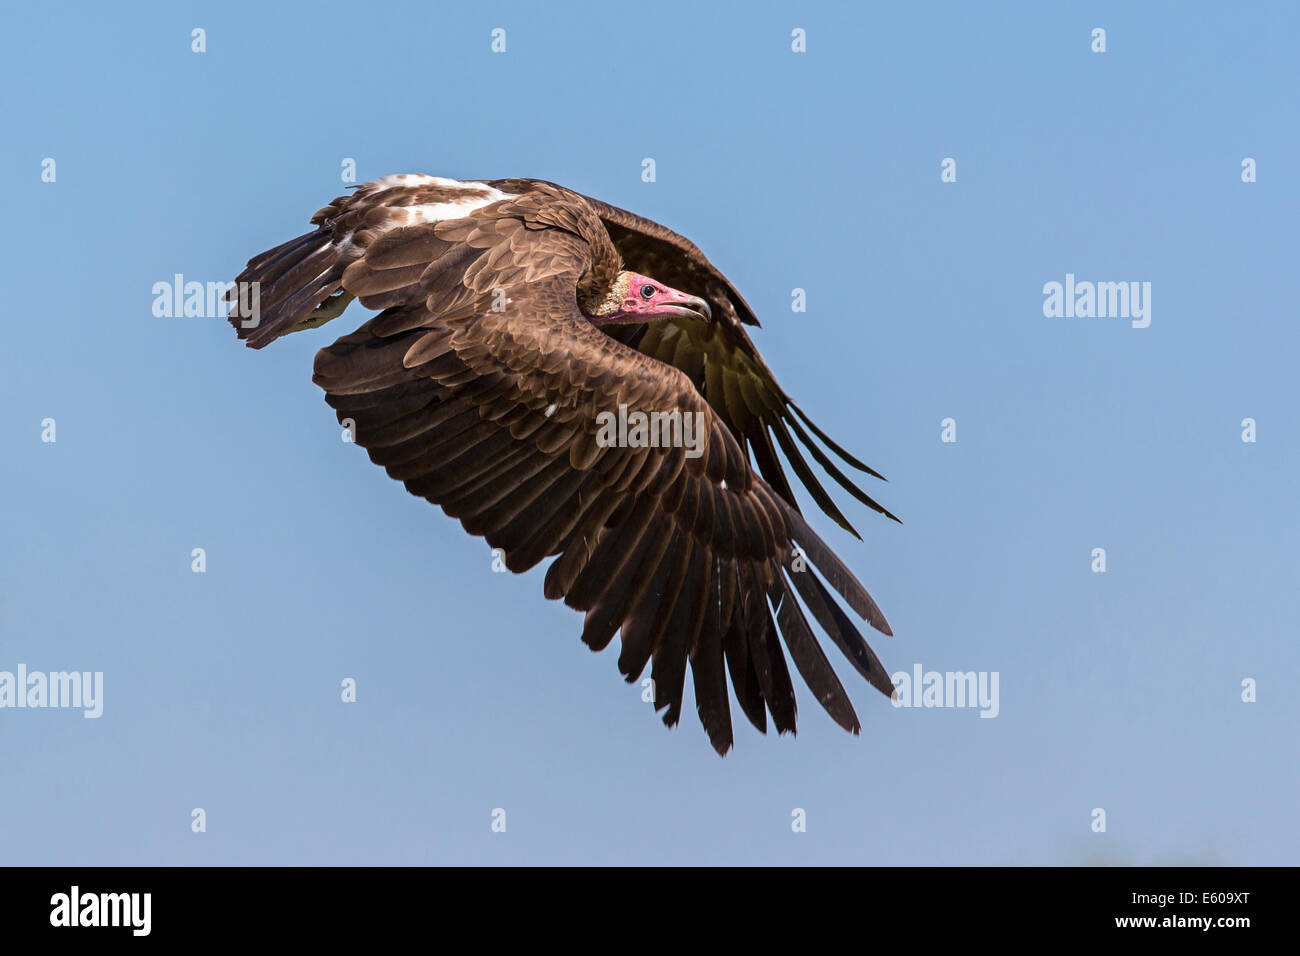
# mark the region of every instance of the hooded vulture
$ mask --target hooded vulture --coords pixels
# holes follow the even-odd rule
[[[801,445],[835,482],[876,512],[893,517],[842,472],[826,449],[854,469],[881,477],[826,436],[780,388],[744,328],[759,323],[739,293],[690,241],[659,224],[549,182],[527,179],[464,181],[406,173],[381,178],[331,202],[310,219],[316,229],[252,258],[237,281],[257,297],[231,290],[230,322],[253,349],[338,317],[353,299],[380,313],[316,355],[313,378],[355,441],[391,476],[497,548],[509,570],[520,573],[551,557],[543,591],[586,615],[581,639],[598,652],[620,634],[619,671],[633,683],[650,664],[655,707],[669,727],[679,721],[688,661],[698,714],[713,747],[724,755],[734,742],[726,676],[742,712],[758,730],[795,731],[796,700],[782,644],[819,703],[844,728],[858,734],[859,721],[809,622],[809,614],[868,682],[887,696],[894,691],[888,673],[834,595],[878,631],[892,634],[873,598],[802,517],[776,448],[826,515],[857,535],[810,468]],[[653,426],[623,430],[639,411]]]

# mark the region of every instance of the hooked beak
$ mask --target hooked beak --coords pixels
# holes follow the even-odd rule
[[[678,299],[673,300],[667,303],[658,310],[659,314],[664,315],[679,316],[687,318],[693,318],[703,322],[712,322],[712,313],[709,304],[700,297],[683,295]]]

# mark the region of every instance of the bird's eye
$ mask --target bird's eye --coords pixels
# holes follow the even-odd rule
[[[641,287],[640,294],[643,299],[650,300],[655,294],[655,287],[651,285],[647,284]]]

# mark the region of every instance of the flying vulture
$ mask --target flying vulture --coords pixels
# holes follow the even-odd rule
[[[830,589],[877,631],[892,634],[873,598],[802,517],[776,447],[824,513],[857,535],[810,468],[800,446],[841,486],[871,509],[894,517],[852,482],[813,437],[855,470],[882,477],[828,438],[780,388],[744,328],[759,324],[743,298],[692,242],[657,223],[546,181],[527,179],[467,181],[407,173],[383,177],[333,201],[311,217],[314,230],[252,258],[231,292],[230,322],[253,349],[338,317],[353,299],[380,313],[316,355],[313,376],[341,423],[387,473],[499,550],[508,569],[520,573],[551,557],[544,593],[586,614],[582,640],[598,652],[620,634],[619,671],[633,683],[651,663],[655,706],[669,727],[679,721],[688,661],[700,720],[718,754],[734,743],[727,680],[743,713],[758,730],[795,731],[796,701],[781,639],[808,687],[836,722],[856,734],[861,726],[847,695],[818,642],[804,608],[870,684],[888,696],[894,689],[887,672]]]

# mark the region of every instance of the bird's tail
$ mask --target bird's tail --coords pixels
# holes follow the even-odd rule
[[[352,260],[337,244],[331,227],[324,226],[264,252],[250,260],[226,297],[232,304],[227,318],[249,347],[260,349],[282,335],[320,325],[340,315],[353,297],[342,291],[342,274]]]

